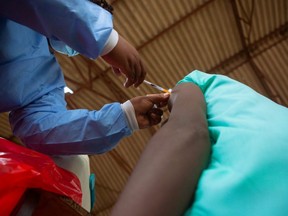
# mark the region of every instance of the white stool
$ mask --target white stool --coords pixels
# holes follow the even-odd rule
[[[52,158],[56,164],[60,167],[69,171],[75,174],[78,178],[81,184],[82,194],[82,207],[89,212],[91,211],[91,197],[89,184],[90,172],[90,168],[89,157],[86,155],[70,155],[68,156],[53,156]]]

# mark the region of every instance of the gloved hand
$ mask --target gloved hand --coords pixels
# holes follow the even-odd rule
[[[105,61],[111,65],[115,74],[118,75],[124,74],[126,76],[126,80],[124,84],[125,88],[131,87],[129,86],[134,85],[134,87],[138,87],[143,81],[145,79],[146,73],[142,60],[140,58],[138,51],[129,43],[122,37],[119,34],[119,40],[116,46],[107,54],[101,57],[105,60]]]
[[[169,99],[169,95],[170,94],[167,93],[163,94],[152,94],[145,96],[141,96],[130,99],[131,102],[134,108],[136,117],[138,123],[139,129],[143,129],[157,124],[160,123],[162,118],[163,112],[161,108],[167,105]]]

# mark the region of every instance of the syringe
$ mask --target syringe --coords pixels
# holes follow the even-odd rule
[[[146,80],[144,80],[143,83],[147,84],[163,92],[168,93],[170,94],[171,92],[170,88],[169,90],[168,90],[157,85]]]

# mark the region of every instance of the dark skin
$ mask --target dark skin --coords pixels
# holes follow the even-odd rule
[[[191,83],[185,83],[176,86],[173,90],[169,100],[169,108],[171,111],[169,119],[150,140],[131,176],[125,188],[118,201],[112,210],[111,216],[176,216],[182,215],[191,203],[199,179],[202,172],[208,164],[211,149],[210,145],[208,129],[206,118],[206,105],[201,91],[198,87]]]
[[[150,127],[154,125],[156,125],[161,122],[161,117],[163,113],[164,112],[160,109],[163,107],[167,105],[168,101],[170,95],[168,93],[164,94],[152,94],[144,96],[140,96],[130,99],[131,102],[134,108],[136,119],[138,123],[139,128],[142,129]],[[158,106],[156,107],[158,108],[154,108],[154,105]]]
[[[143,61],[140,57],[140,56],[137,50],[127,41],[121,36],[119,34],[119,40],[117,44],[112,51],[111,51],[107,54],[101,57],[105,60],[105,61],[111,65],[115,74],[118,75],[122,75],[122,74],[126,76],[126,80],[124,84],[125,87],[127,88],[133,85],[137,87],[142,83],[145,78],[146,74],[146,70],[144,66]]]

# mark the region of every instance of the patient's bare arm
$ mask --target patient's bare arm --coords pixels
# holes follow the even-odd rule
[[[191,202],[198,181],[201,173],[208,163],[210,152],[210,145],[206,119],[206,105],[202,93],[198,87],[191,83],[177,85],[173,90],[169,100],[171,112],[168,122],[152,137],[143,153],[118,201],[112,211],[112,216],[168,216],[173,215],[177,216],[182,215]]]

